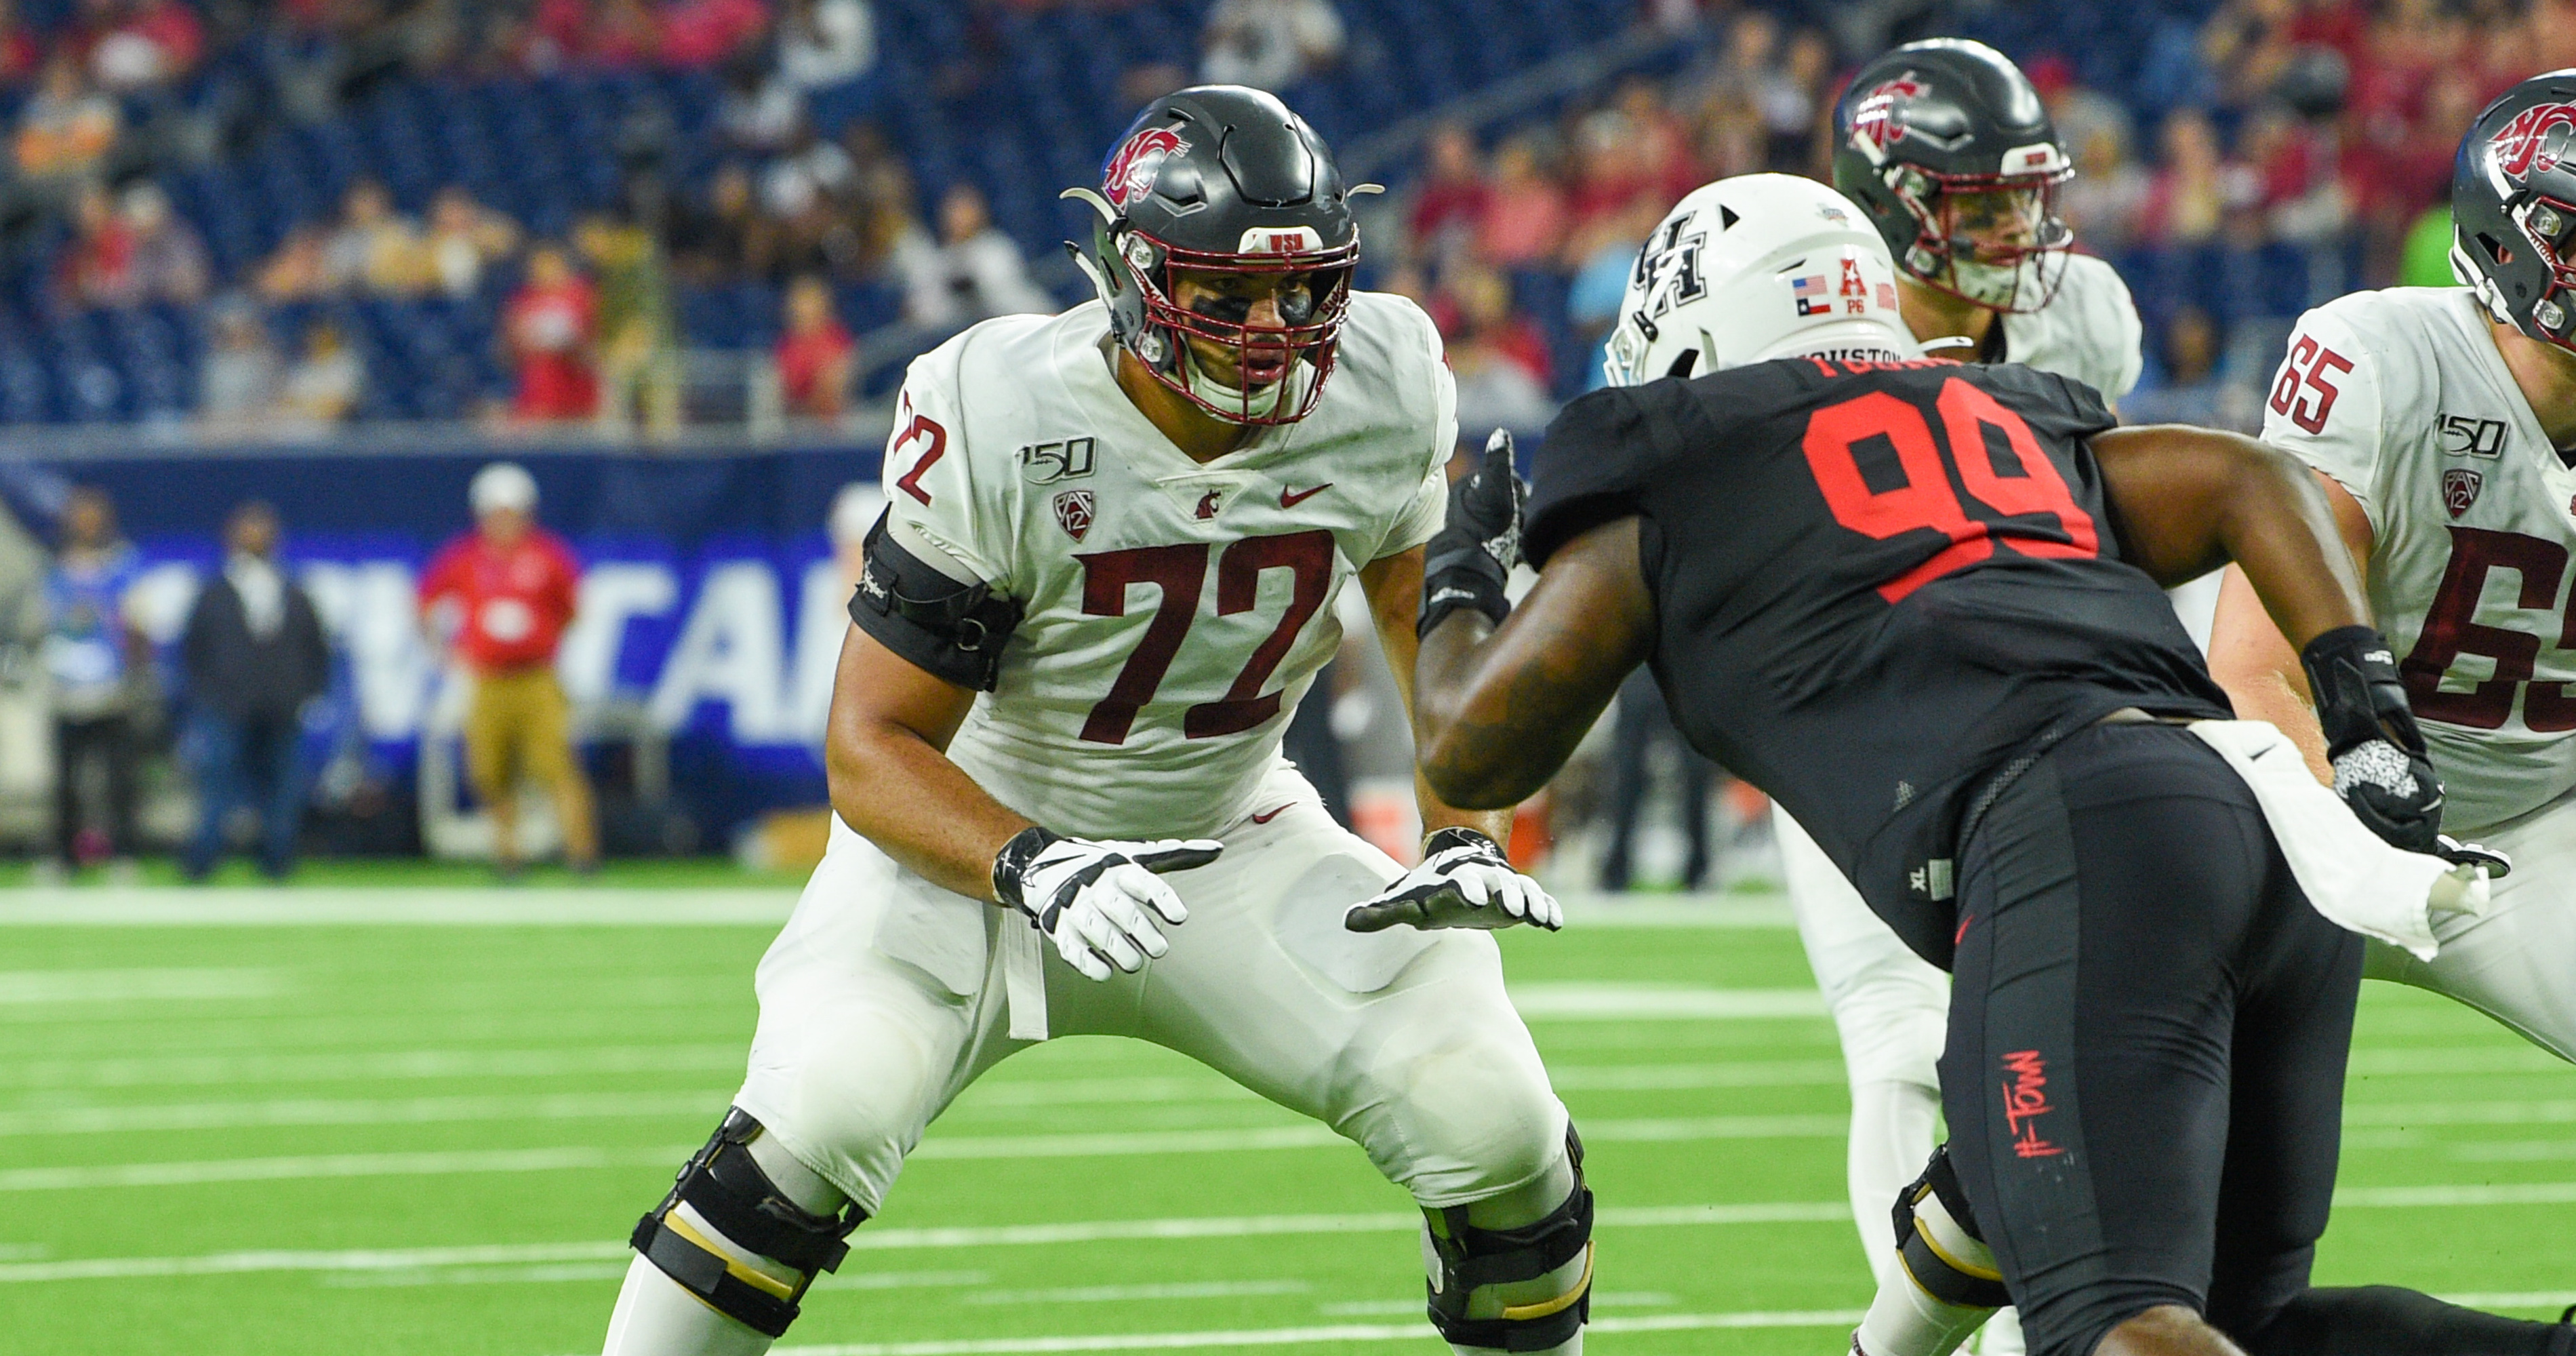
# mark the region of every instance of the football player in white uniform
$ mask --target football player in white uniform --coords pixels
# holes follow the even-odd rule
[[[2071,232],[2051,208],[2055,189],[2074,173],[2035,88],[2008,58],[1978,42],[1939,38],[1898,47],[1856,74],[1837,113],[1836,187],[1869,216],[1898,264],[1897,305],[1908,327],[1935,354],[1979,361],[2020,363],[2082,381],[2115,403],[2139,378],[2141,322],[2126,286],[2106,261],[2070,253]],[[1891,1204],[1920,1173],[1937,1140],[1939,1093],[1935,1065],[1945,1038],[1949,978],[1909,950],[1869,908],[1811,836],[1775,806],[1773,822],[1805,954],[1836,1019],[1853,1103],[1846,1184],[1865,1254],[1882,1286],[1897,1278]],[[2019,1352],[2018,1329],[2007,1315],[1982,1337],[1987,1353]]]
[[[2394,289],[2344,296],[2303,316],[2269,394],[2263,439],[2302,458],[2321,474],[2392,647],[2446,793],[2443,832],[2503,851],[2513,860],[2484,917],[2453,919],[2430,962],[2374,944],[2367,974],[2439,991],[2485,1012],[2565,1059],[2576,1060],[2576,603],[2569,577],[2576,522],[2576,265],[2576,159],[2560,159],[2576,126],[2576,69],[2528,79],[2489,107],[2469,129],[2455,164],[2453,268],[2463,287]],[[2321,778],[2336,781],[2296,658],[2232,573],[2220,609],[2211,666],[2244,716],[2270,720],[2301,743]]]
[[[1408,694],[1426,551],[1486,549],[1440,536],[1455,429],[1453,389],[1432,323],[1408,301],[1349,289],[1358,244],[1345,186],[1321,140],[1269,94],[1205,86],[1151,104],[1106,164],[1094,240],[1076,251],[1102,298],[1059,316],[998,318],[970,329],[911,366],[885,464],[888,512],[871,535],[826,740],[835,821],[828,853],[757,973],[760,1019],[735,1110],[634,1233],[635,1258],[609,1326],[608,1356],[758,1354],[789,1324],[814,1276],[839,1264],[849,1230],[877,1210],[928,1123],[983,1070],[1048,1034],[1120,1034],[1164,1044],[1344,1133],[1423,1207],[1432,1324],[1456,1351],[1579,1352],[1590,1284],[1592,1207],[1571,1127],[1505,990],[1490,927],[1561,922],[1556,904],[1503,858],[1504,815],[1455,811],[1424,795],[1425,862],[1410,872],[1333,822],[1277,748],[1289,713],[1338,642],[1334,594],[1356,574]]]

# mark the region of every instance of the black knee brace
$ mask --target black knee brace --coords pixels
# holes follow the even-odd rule
[[[1965,1308],[1999,1309],[2011,1303],[1999,1270],[1948,1255],[1916,1222],[1918,1203],[1931,1196],[1971,1238],[1984,1242],[1944,1145],[1936,1148],[1922,1175],[1901,1191],[1892,1212],[1901,1264],[1920,1289],[1942,1303]]]
[[[1519,1351],[1544,1351],[1571,1339],[1588,1319],[1591,1277],[1590,1244],[1594,1212],[1593,1197],[1582,1177],[1582,1146],[1569,1125],[1566,1145],[1576,1181],[1563,1205],[1533,1224],[1506,1230],[1487,1230],[1468,1225],[1466,1206],[1424,1211],[1440,1277],[1429,1285],[1429,1320],[1443,1339],[1455,1345]],[[1497,1317],[1470,1318],[1470,1300],[1481,1287],[1540,1279],[1579,1257],[1585,1259],[1581,1274],[1562,1295],[1503,1308]]]
[[[758,1120],[734,1108],[708,1143],[683,1166],[670,1193],[637,1223],[629,1244],[672,1279],[718,1311],[772,1338],[782,1335],[799,1313],[798,1302],[816,1274],[835,1270],[847,1253],[846,1237],[867,1215],[854,1202],[838,1217],[805,1212],[779,1192],[745,1146],[762,1131]],[[731,1244],[805,1273],[792,1287],[730,1259],[673,1210],[683,1201]]]

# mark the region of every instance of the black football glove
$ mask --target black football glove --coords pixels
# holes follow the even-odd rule
[[[2356,625],[2329,630],[2310,641],[2301,654],[2334,774],[2334,789],[2365,825],[2388,843],[2408,851],[2437,854],[2443,791],[2428,758],[2426,743],[2412,715],[2394,657],[2385,639],[2372,627]]]
[[[1495,429],[1473,472],[1451,483],[1445,525],[1427,544],[1423,600],[1416,635],[1426,635],[1456,609],[1473,608],[1498,626],[1511,612],[1505,586],[1510,570],[1521,561],[1521,525],[1528,487],[1514,473],[1514,443],[1508,430]]]

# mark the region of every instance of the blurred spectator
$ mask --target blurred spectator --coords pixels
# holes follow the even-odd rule
[[[574,619],[581,567],[566,543],[534,522],[539,493],[532,477],[515,463],[502,462],[484,466],[468,488],[477,526],[445,547],[421,576],[419,605],[432,635],[452,637],[453,655],[474,680],[464,738],[469,781],[490,812],[497,868],[506,880],[520,871],[517,806],[521,780],[532,777],[551,788],[569,862],[579,871],[595,868],[599,851],[588,782],[572,745],[568,704],[553,667],[564,631]]]
[[[1679,887],[1686,891],[1699,889],[1712,865],[1709,836],[1710,799],[1715,783],[1715,765],[1685,744],[1675,726],[1654,674],[1641,667],[1619,686],[1611,752],[1611,838],[1600,867],[1600,889],[1614,893],[1628,891],[1632,881],[1634,844],[1647,793],[1650,757],[1658,745],[1670,749],[1679,773],[1674,810],[1688,846]]]
[[[509,257],[518,247],[519,227],[508,216],[477,203],[464,187],[452,185],[441,189],[433,200],[425,249],[439,289],[451,297],[464,298],[478,294],[489,268]]]
[[[786,150],[807,118],[803,89],[772,72],[767,62],[747,53],[728,64],[715,115],[716,127],[728,150],[763,157]]]
[[[675,330],[669,272],[661,247],[650,231],[631,218],[596,215],[583,221],[576,231],[577,248],[596,279],[595,344],[601,391],[600,416],[617,425],[640,423],[660,435],[676,431],[680,418]]]
[[[106,188],[94,183],[83,186],[76,200],[74,237],[56,264],[59,289],[68,302],[82,307],[123,306],[140,299],[135,266],[134,235],[129,225],[116,211]]]
[[[0,0],[0,85],[15,87],[31,81],[44,64],[44,50],[38,34],[32,32],[22,20],[14,0]]]
[[[116,101],[90,87],[76,59],[59,51],[44,67],[38,90],[20,110],[13,150],[20,173],[30,178],[59,180],[87,173],[95,169],[118,138],[121,115]]]
[[[194,10],[180,0],[92,0],[95,7],[113,18],[87,47],[91,73],[103,89],[130,93],[172,83],[192,72],[204,54],[206,32]]]
[[[200,373],[199,415],[211,429],[237,434],[253,429],[277,404],[282,384],[281,361],[267,329],[256,309],[246,302],[235,300],[217,304],[211,319],[211,333]]]
[[[291,228],[274,253],[258,267],[253,286],[260,299],[271,304],[289,304],[317,299],[329,292],[328,238],[322,227],[306,222]]]
[[[228,821],[238,806],[255,810],[260,826],[260,870],[273,880],[286,878],[292,868],[304,801],[299,752],[303,707],[327,687],[329,657],[318,615],[309,597],[275,563],[280,524],[272,508],[253,501],[236,507],[226,525],[226,554],[220,572],[199,591],[179,646],[190,706],[188,740],[193,750],[200,802],[198,823],[182,868],[191,880],[204,880],[224,852]]]
[[[2096,121],[2079,140],[2069,138],[2068,145],[2077,172],[2075,178],[2058,189],[2058,211],[2071,228],[2078,248],[2095,254],[2112,254],[2127,249],[2135,240],[2151,181],[2147,171],[2128,157],[2125,128],[2106,121]]]
[[[799,120],[781,154],[771,162],[762,177],[762,204],[773,217],[786,224],[790,234],[797,234],[797,223],[804,222],[804,236],[819,240],[823,223],[831,219],[835,202],[856,187],[856,163],[842,147],[821,137],[809,120]]]
[[[559,245],[543,244],[529,251],[524,284],[505,306],[502,331],[517,367],[518,387],[513,407],[515,418],[531,421],[579,420],[593,417],[598,407],[598,384],[592,361],[598,303],[592,284],[575,272],[565,251]]]
[[[1201,78],[1208,83],[1239,84],[1272,91],[1282,91],[1338,61],[1346,39],[1343,22],[1329,0],[1218,0],[1207,14],[1202,35]]]
[[[705,197],[684,199],[675,214],[669,238],[673,267],[684,278],[700,287],[711,286],[766,272],[773,252],[774,227],[760,210],[749,168],[737,161],[724,164],[712,178]]]
[[[1766,167],[1778,172],[1809,173],[1825,159],[1819,132],[1833,59],[1833,48],[1821,32],[1803,28],[1791,37],[1780,70],[1760,87],[1757,105],[1767,131]]]
[[[1181,65],[1168,61],[1149,61],[1130,66],[1119,76],[1116,89],[1120,108],[1139,108],[1191,84],[1191,76]]]
[[[2151,181],[2140,215],[2141,235],[2155,245],[2199,245],[2217,236],[2231,208],[2249,206],[2254,184],[2241,167],[2229,164],[2222,156],[2216,132],[2207,116],[2196,109],[2180,109],[2169,115],[2164,126],[2164,162]]]
[[[281,386],[279,412],[293,422],[307,428],[326,428],[344,421],[355,408],[364,390],[365,370],[362,360],[347,344],[339,325],[328,317],[315,319],[307,326],[302,353],[288,369]]]
[[[1472,237],[1491,202],[1473,134],[1466,127],[1446,122],[1433,131],[1427,142],[1428,162],[1415,193],[1407,223],[1416,246],[1434,256],[1445,256]]]
[[[2162,353],[2165,381],[2153,387],[2135,392],[2122,400],[2124,418],[2137,423],[2189,423],[2204,426],[2227,426],[2222,412],[2225,390],[2218,373],[2221,339],[2217,326],[2206,312],[2195,306],[2183,306],[2174,313],[2164,327]]]
[[[870,73],[877,60],[874,14],[865,0],[787,0],[778,24],[778,73],[791,85],[810,94],[846,86]]]
[[[1559,251],[1567,223],[1566,196],[1542,168],[1535,145],[1527,136],[1507,141],[1496,153],[1494,179],[1475,224],[1476,254],[1485,262],[1508,270],[1542,265]]]
[[[1577,267],[1568,292],[1568,314],[1577,334],[1587,343],[1587,356],[1579,385],[1592,390],[1605,382],[1600,362],[1607,336],[1618,320],[1630,275],[1644,241],[1660,222],[1663,213],[1650,202],[1639,201],[1625,213],[1597,224],[1578,245]]]
[[[786,328],[774,356],[786,408],[792,416],[827,419],[841,415],[851,378],[855,342],[834,313],[832,293],[823,278],[809,275],[798,278],[786,294]]]
[[[1450,288],[1456,299],[1456,333],[1446,352],[1457,381],[1457,417],[1461,436],[1475,443],[1496,426],[1526,432],[1544,427],[1555,411],[1548,397],[1548,361],[1544,342],[1528,319],[1513,313],[1508,283],[1488,269],[1465,269]]]
[[[351,184],[343,198],[341,220],[325,240],[323,265],[326,285],[336,290],[362,289],[398,296],[416,295],[429,289],[433,276],[431,258],[416,223],[396,212],[390,194],[380,181],[362,177]]]
[[[1579,234],[1588,226],[1624,211],[1634,200],[1656,192],[1649,145],[1634,122],[1622,110],[1601,109],[1583,118],[1575,131],[1575,168],[1569,203],[1572,230]]]
[[[1055,312],[1053,301],[1030,281],[1018,245],[992,225],[981,192],[963,183],[949,189],[941,200],[938,244],[916,239],[898,248],[896,261],[904,279],[907,321],[934,328],[956,328],[995,315]]]
[[[658,56],[663,65],[679,69],[708,69],[753,49],[768,31],[771,19],[765,0],[663,0],[655,16],[658,33]]]
[[[158,185],[145,181],[126,190],[121,203],[122,216],[132,238],[134,287],[139,299],[191,305],[203,300],[209,289],[213,269],[206,247],[190,224],[175,215],[165,192]]]
[[[138,574],[136,554],[117,534],[112,502],[98,489],[83,486],[70,495],[61,518],[61,543],[46,585],[48,629],[44,650],[45,669],[50,679],[56,755],[54,855],[43,874],[57,878],[70,866],[113,857],[120,874],[131,874],[130,856],[136,849],[137,750],[135,720],[149,648],[130,618],[129,597]],[[98,768],[106,786],[105,824],[83,828],[83,790],[92,765]]]

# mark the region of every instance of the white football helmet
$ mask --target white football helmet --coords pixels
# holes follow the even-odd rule
[[[1824,183],[1791,175],[1763,173],[1729,177],[1701,187],[1681,200],[1647,240],[1631,273],[1620,319],[1608,341],[1604,364],[1609,384],[1623,386],[1794,356],[1813,355],[1881,361],[1916,358],[1921,350],[1898,311],[1896,270],[1883,240],[1861,210]]]

